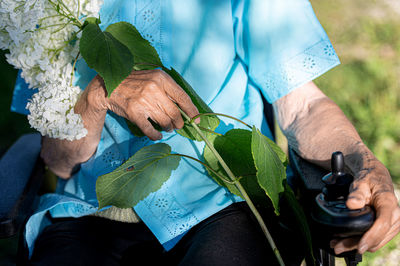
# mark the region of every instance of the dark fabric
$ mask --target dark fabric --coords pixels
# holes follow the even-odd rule
[[[91,217],[56,219],[54,223],[46,228],[36,241],[34,252],[29,265],[132,265],[216,265],[220,266],[229,265],[277,265],[276,260],[264,236],[244,203],[236,203],[226,208],[192,228],[171,251],[166,252],[146,226],[142,223],[132,224],[117,222],[97,217]],[[293,248],[285,244],[280,247],[282,254],[288,258],[287,265],[300,265],[301,256],[296,256]],[[288,240],[288,236],[280,231],[278,224],[269,225],[279,243],[284,239]],[[289,236],[289,243],[295,244],[294,240]]]
[[[37,133],[23,135],[19,140],[15,142],[11,148],[1,157],[0,164],[0,220],[6,217],[13,209],[24,190],[33,170],[41,148],[41,136]]]

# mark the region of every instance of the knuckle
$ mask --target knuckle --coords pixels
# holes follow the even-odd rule
[[[153,78],[158,81],[161,81],[165,79],[166,78],[165,74],[162,70],[158,69],[154,69],[156,70],[153,70],[152,74],[152,78]]]
[[[154,69],[153,71],[154,75],[159,76],[163,76],[164,74],[164,72],[160,69]]]
[[[156,82],[153,80],[148,80],[145,85],[146,89],[151,90],[151,91],[158,90],[159,86],[158,86],[157,82]]]

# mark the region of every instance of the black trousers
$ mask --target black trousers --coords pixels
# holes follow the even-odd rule
[[[109,266],[116,265],[216,265],[220,266],[229,265],[278,265],[274,254],[247,206],[243,203],[235,203],[193,227],[172,250],[166,252],[146,226],[142,223],[132,224],[112,221],[107,219],[92,216],[79,218],[55,219],[53,224],[45,228],[36,241],[33,255],[29,263],[31,265],[47,265],[51,266],[64,265],[105,265]],[[300,265],[302,257],[301,250],[290,232],[286,232],[276,224],[269,226],[287,265]]]

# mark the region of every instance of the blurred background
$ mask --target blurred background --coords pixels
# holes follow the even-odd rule
[[[320,88],[339,105],[355,126],[366,144],[388,168],[392,175],[397,192],[400,186],[400,0],[310,0],[321,23],[327,32],[341,60],[342,64],[327,73],[315,81]],[[3,95],[0,99],[0,155],[21,135],[32,130],[29,126],[25,117],[9,111],[15,79],[16,71],[5,62],[4,51],[0,51],[0,89]],[[361,265],[400,265],[400,235],[382,249],[375,253],[365,255]],[[11,265],[15,258],[16,238],[5,240],[0,240],[0,265]]]
[[[356,128],[366,144],[383,163],[389,168],[398,193],[400,182],[400,0],[334,0],[311,0],[315,12],[333,44],[342,64],[317,79],[316,84],[331,98],[338,104]],[[364,256],[362,265],[400,265],[400,234],[381,250],[373,254],[368,253]]]

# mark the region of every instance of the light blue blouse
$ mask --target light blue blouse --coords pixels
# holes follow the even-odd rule
[[[102,28],[117,21],[127,21],[135,25],[144,37],[154,44],[165,66],[172,66],[181,73],[203,99],[216,112],[230,114],[262,129],[264,134],[271,137],[271,133],[266,125],[263,115],[262,94],[271,103],[337,65],[339,61],[329,40],[315,16],[308,0],[226,0],[222,1],[206,0],[105,0],[101,12]],[[153,193],[133,208],[168,251],[191,227],[234,202],[240,199],[232,195],[209,178],[204,168],[197,163],[183,159],[168,181],[157,192]],[[123,119],[110,112],[107,116],[97,152],[88,162],[82,164],[80,171],[67,181],[59,181],[56,193],[42,196],[38,209],[27,223],[25,234],[30,251],[38,234],[49,222],[44,215],[48,210],[53,217],[79,217],[95,212],[98,205],[95,192],[95,182],[97,177],[113,170],[143,146],[154,143],[145,137],[135,137],[129,131]],[[201,158],[203,144],[186,139],[175,133],[164,133],[161,142],[168,143],[174,152],[182,153]],[[26,114],[26,103],[32,93],[19,78],[14,95],[12,110]],[[96,73],[81,60],[77,66],[76,82],[83,90]],[[241,128],[240,124],[223,118],[217,131],[223,133],[232,128]]]

